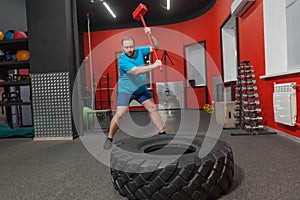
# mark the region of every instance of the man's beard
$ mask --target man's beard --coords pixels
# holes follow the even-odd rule
[[[127,56],[132,57],[134,56],[134,51],[129,51],[127,54]]]

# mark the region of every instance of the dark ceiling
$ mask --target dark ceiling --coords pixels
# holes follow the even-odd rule
[[[176,23],[194,18],[203,14],[209,10],[214,4],[217,0],[171,0],[171,9],[169,10],[166,9],[166,0],[77,0],[77,7],[78,25],[80,31],[87,31],[87,14],[91,15],[90,16],[90,27],[91,31],[104,30],[109,30],[123,28],[139,27],[142,26],[141,22],[133,19],[132,14],[139,4],[142,3],[147,6],[148,10],[144,17],[145,20],[148,26],[161,25]],[[103,4],[103,1],[107,2],[107,3],[115,13],[117,17],[113,18],[106,9]]]

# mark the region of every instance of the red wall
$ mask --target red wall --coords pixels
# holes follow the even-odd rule
[[[263,0],[257,0],[243,17],[239,18],[239,38],[240,60],[250,60],[254,68],[256,76],[257,83],[261,104],[263,120],[263,124],[275,129],[282,131],[300,138],[300,132],[299,127],[291,127],[276,123],[274,120],[272,101],[273,85],[274,82],[279,83],[296,81],[300,85],[300,74],[264,79],[259,79],[260,76],[265,74],[264,38],[263,17]],[[171,30],[177,31],[189,37],[195,41],[206,40],[207,60],[207,75],[209,94],[209,100],[213,99],[212,88],[212,78],[219,75],[221,70],[220,39],[220,27],[226,18],[230,13],[230,7],[233,0],[218,0],[209,12],[195,19],[180,23],[162,26],[158,28],[165,28]],[[168,52],[172,60],[175,64],[167,73],[167,81],[164,74],[157,69],[154,73],[154,82],[183,80],[178,74],[184,75],[183,45],[189,44],[187,40],[178,38],[165,36],[164,34],[157,34],[155,35],[159,42],[162,50],[158,52],[160,58],[164,49],[176,44],[181,47],[181,53]],[[103,31],[91,32],[92,49],[100,44],[105,43],[105,50],[100,50],[97,54],[97,58],[93,58],[93,64],[97,60],[109,57],[109,60],[113,60],[114,52],[121,50],[120,41],[122,37],[121,32],[133,30],[131,29],[123,29],[119,30]],[[196,89],[187,88],[187,108],[202,108],[205,103],[205,97],[204,88],[194,88]],[[140,31],[133,31],[132,34],[136,39],[137,45],[142,45],[147,44],[146,37],[141,29]],[[111,74],[115,74],[116,67],[115,62],[108,62],[104,65]],[[85,52],[88,52],[87,37],[85,33]],[[299,106],[300,98],[298,91],[298,116],[300,116]],[[189,97],[195,94],[197,101]],[[110,40],[111,36],[115,40]],[[102,71],[100,66],[99,73]]]
[[[258,92],[260,96],[263,120],[263,124],[270,127],[281,131],[290,134],[299,138],[300,136],[300,129],[296,126],[292,127],[278,123],[274,122],[273,103],[273,88],[274,82],[278,83],[297,82],[297,84],[300,84],[300,73],[291,75],[283,76],[278,76],[273,78],[261,79],[259,77],[265,74],[265,66],[264,43],[263,4],[263,0],[256,0],[256,2],[251,8],[243,17],[239,19],[239,28],[240,60],[250,60],[254,68],[256,76],[257,84],[259,90]],[[298,116],[300,116],[300,95],[298,90],[297,98],[298,100]]]

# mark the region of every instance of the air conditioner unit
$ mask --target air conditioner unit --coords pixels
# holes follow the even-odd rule
[[[234,0],[234,1],[231,5],[231,12],[232,16],[241,17],[255,1],[256,0]]]

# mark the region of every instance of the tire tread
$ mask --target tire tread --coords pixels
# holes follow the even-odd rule
[[[181,199],[189,200],[210,199],[214,199],[226,193],[229,189],[233,182],[234,168],[233,154],[230,145],[222,141],[220,148],[212,154],[207,155],[203,158],[196,157],[184,161],[184,165],[177,160],[163,168],[161,168],[152,172],[138,173],[127,173],[118,169],[124,169],[139,170],[147,168],[148,169],[155,169],[162,164],[159,162],[152,162],[148,160],[135,159],[132,157],[114,150],[111,157],[112,166],[111,171],[113,185],[119,194],[130,199],[172,200]],[[122,167],[114,170],[114,166]]]

